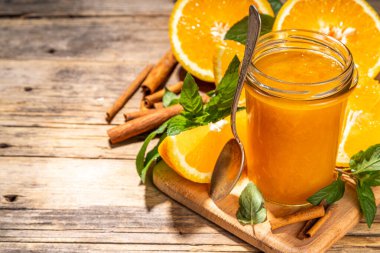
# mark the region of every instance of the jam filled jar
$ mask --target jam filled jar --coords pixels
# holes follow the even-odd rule
[[[300,30],[287,30],[269,33],[260,38],[249,69],[245,86],[246,104],[248,119],[247,140],[248,144],[245,148],[247,157],[247,173],[249,178],[256,183],[267,201],[288,205],[301,205],[307,203],[306,199],[317,191],[331,183],[335,177],[334,171],[337,153],[342,127],[347,98],[357,83],[357,74],[351,53],[342,43],[329,36],[315,32]]]

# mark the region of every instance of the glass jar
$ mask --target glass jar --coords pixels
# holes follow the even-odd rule
[[[245,87],[248,122],[248,144],[246,148],[248,177],[255,182],[267,201],[288,205],[298,205],[307,203],[306,199],[320,189],[331,183],[335,176],[334,171],[339,141],[341,133],[347,99],[349,95],[357,83],[357,72],[350,52],[345,45],[333,38],[323,34],[304,30],[283,30],[269,33],[259,39],[248,73]]]

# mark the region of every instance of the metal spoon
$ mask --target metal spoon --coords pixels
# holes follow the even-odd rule
[[[234,138],[227,142],[219,156],[214,169],[211,180],[210,193],[210,197],[215,201],[225,198],[231,191],[240,177],[245,164],[245,157],[244,148],[237,133],[236,124],[236,115],[240,94],[241,93],[249,65],[251,61],[256,43],[260,33],[261,27],[261,21],[260,16],[257,10],[254,6],[250,6],[249,10],[248,25],[248,31],[245,51],[240,74],[239,76],[238,83],[231,110],[231,127]]]

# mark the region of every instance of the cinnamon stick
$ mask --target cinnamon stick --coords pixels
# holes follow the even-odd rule
[[[177,63],[177,61],[174,56],[171,50],[171,48],[159,61],[154,67],[145,80],[142,85],[143,90],[146,96],[147,95],[151,94],[160,88],[167,80],[174,69]]]
[[[143,111],[148,110],[150,109],[146,107],[143,99],[142,101],[141,99],[140,104],[140,111]]]
[[[150,114],[151,114],[157,111],[157,109],[148,109],[146,110],[135,111],[133,112],[124,113],[125,121],[127,121],[144,116]]]
[[[314,206],[304,209],[301,210],[289,215],[287,215],[283,217],[274,217],[269,221],[271,225],[272,230],[291,224],[297,223],[302,221],[306,221],[324,216],[325,214],[325,210],[322,204],[318,206]]]
[[[109,124],[110,123],[114,117],[126,103],[141,85],[142,83],[151,71],[153,67],[153,65],[149,64],[142,70],[131,84],[125,89],[123,93],[106,112],[106,120]]]
[[[309,229],[316,223],[318,219],[314,219],[307,221],[300,231],[297,236],[298,239],[302,240],[307,238],[308,236],[306,234]]]
[[[129,121],[121,125],[112,128],[107,131],[108,135],[110,139],[110,143],[113,144],[123,141],[140,134],[154,129],[159,126],[167,120],[176,115],[182,112],[183,108],[180,104],[176,104],[166,108],[158,109],[154,112]],[[205,94],[201,94],[203,103],[207,103],[210,97]]]
[[[167,120],[176,115],[180,113],[183,109],[182,105],[177,104],[166,108],[160,109],[153,113],[131,120],[121,125],[112,128],[107,131],[108,135],[110,139],[110,143],[113,144],[118,143],[145,132],[155,129]]]
[[[162,89],[158,91],[149,95],[147,95],[144,99],[146,108],[147,107],[152,107],[154,103],[160,102],[162,99],[165,93],[165,89]],[[183,84],[183,82],[181,81],[173,85],[167,87],[168,90],[177,94],[178,93],[181,91]]]
[[[157,102],[159,103],[154,103],[153,107],[156,109],[160,109],[164,108],[163,103],[161,102]]]
[[[307,238],[308,237],[311,237],[315,235],[331,216],[332,215],[331,208],[328,208],[328,209],[325,215],[318,220],[306,233]]]

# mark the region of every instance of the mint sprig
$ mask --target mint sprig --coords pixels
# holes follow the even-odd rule
[[[337,201],[343,197],[345,188],[345,182],[341,178],[341,174],[348,176],[354,180],[356,184],[356,191],[360,207],[366,221],[368,227],[371,227],[375,217],[377,209],[376,207],[375,198],[371,186],[380,186],[380,144],[377,144],[370,147],[365,151],[361,151],[351,157],[350,162],[350,167],[345,169],[337,169],[339,173],[337,180],[317,192],[306,200],[315,206],[319,204],[324,200],[326,200],[327,204],[331,204]]]
[[[158,147],[162,140],[167,136],[176,135],[191,128],[198,126],[205,125],[211,122],[217,122],[230,114],[234,93],[236,91],[240,62],[236,55],[231,62],[224,76],[216,89],[209,93],[211,97],[209,103],[204,105],[201,97],[199,93],[199,89],[193,77],[189,74],[186,75],[182,89],[179,97],[166,89],[163,99],[163,103],[165,107],[178,103],[184,108],[183,112],[179,115],[173,117],[167,121],[156,130],[149,134],[146,138],[140,149],[136,158],[136,165],[137,171],[143,183],[145,183],[147,171],[151,166],[161,158],[158,152]],[[147,150],[150,143],[157,135],[161,135],[160,141],[147,153]]]
[[[252,225],[264,222],[266,219],[266,210],[264,206],[264,200],[258,188],[251,182],[249,182],[242,192],[239,198],[239,208],[236,214],[236,216],[239,222],[244,225]]]

